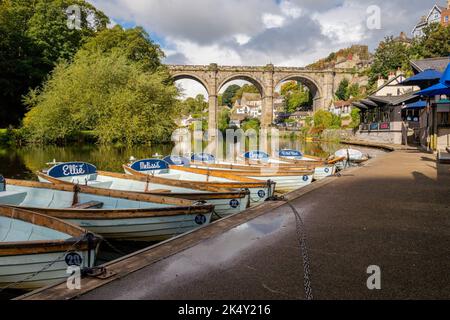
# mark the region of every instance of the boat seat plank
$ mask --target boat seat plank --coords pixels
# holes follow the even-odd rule
[[[104,203],[97,201],[91,201],[89,202],[77,204],[71,207],[74,209],[99,209],[103,207]]]

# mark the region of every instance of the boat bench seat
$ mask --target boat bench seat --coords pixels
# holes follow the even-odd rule
[[[160,189],[157,189],[153,190],[149,190],[149,192],[156,193],[169,193],[173,192],[170,190]]]
[[[77,204],[71,207],[74,209],[99,209],[103,207],[104,203],[97,201],[91,201],[89,202]]]

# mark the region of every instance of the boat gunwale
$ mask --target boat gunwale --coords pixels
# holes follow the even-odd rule
[[[210,214],[214,209],[214,205],[203,204],[198,206],[182,207],[154,208],[124,209],[83,209],[63,208],[59,209],[49,208],[40,208],[20,206],[14,206],[12,207],[33,211],[38,211],[39,213],[60,219],[83,220],[115,220],[138,219],[179,216],[183,215],[202,214]]]
[[[233,199],[238,198],[243,199],[247,196],[250,195],[250,191],[246,190],[229,189],[221,188],[213,188],[221,191],[219,192],[187,193],[177,192],[154,192],[150,190],[141,192],[139,191],[126,191],[114,189],[106,189],[109,190],[115,190],[123,192],[128,192],[136,194],[148,194],[158,196],[164,196],[188,200],[193,201],[204,200]],[[54,178],[47,175],[41,172],[35,173],[40,177],[47,180],[52,184],[75,185],[75,183]],[[96,174],[103,176],[110,176],[109,174],[113,174],[111,177],[119,178],[124,179],[128,179],[128,177],[137,178],[139,179],[129,179],[134,181],[147,182],[145,181],[140,181],[144,178],[135,176],[122,174],[118,174],[107,172],[100,171]],[[98,189],[98,188],[94,186],[90,186],[90,187]]]
[[[96,188],[88,186],[76,184],[72,184],[68,185],[64,184],[56,184],[22,180],[6,179],[6,186],[9,185],[24,187],[44,189],[48,189],[57,191],[72,192],[76,189],[80,193],[88,194],[134,201],[146,202],[150,202],[158,204],[182,206],[190,206],[194,205],[194,201],[190,201],[185,199],[179,199],[177,198],[164,196],[163,194],[155,195],[144,193],[140,193],[107,189]]]
[[[239,177],[284,177],[306,175],[313,175],[315,170],[306,170],[304,171],[282,172],[281,174],[275,173],[263,173],[259,171],[235,171],[231,173],[231,175]],[[224,170],[207,168],[205,169],[186,167],[174,167],[173,169],[171,165],[171,169],[198,174],[207,175],[217,177],[226,177],[231,171]]]
[[[268,180],[266,182],[254,179],[242,179],[245,180],[249,180],[249,182],[238,181],[222,182],[197,182],[193,181],[193,183],[200,183],[206,185],[221,187],[228,188],[240,189],[247,188],[270,188]],[[153,181],[153,179],[161,179],[160,177],[156,177],[131,169],[128,165],[123,165],[124,169],[125,169],[133,175],[144,177],[150,177],[150,181]],[[186,180],[172,180],[174,181],[178,181],[191,182]],[[173,169],[175,170],[179,167],[173,165]],[[242,177],[240,177],[234,177],[238,179]],[[168,179],[164,178],[166,180],[170,180],[172,179]],[[272,185],[275,183],[271,181]]]
[[[233,164],[213,164],[198,162],[192,162],[191,165],[195,167],[209,167],[215,169],[237,170],[244,171],[260,171],[263,169],[269,169],[277,170],[276,173],[295,173],[304,171],[308,171],[323,167],[334,167],[330,164],[317,164],[301,166],[294,166],[291,164],[277,164],[277,163],[262,165],[264,164],[248,164],[246,165],[241,163]]]
[[[71,238],[67,239],[44,240],[26,241],[0,242],[0,257],[19,255],[28,255],[48,253],[61,252],[67,251],[75,246],[74,250],[88,250],[88,240],[85,238],[87,234],[91,233],[84,229],[78,226],[68,222],[36,212],[12,206],[0,205],[0,216],[29,223],[35,225],[57,231],[71,236]],[[101,237],[93,234],[92,243],[95,245],[100,241]]]

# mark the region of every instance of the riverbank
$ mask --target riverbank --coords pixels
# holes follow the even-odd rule
[[[448,270],[450,211],[450,166],[438,165],[430,155],[416,151],[396,151],[371,160],[366,167],[347,170],[341,178],[333,177],[287,195],[288,204],[282,201],[268,203],[186,235],[108,264],[107,269],[116,274],[107,280],[83,279],[81,291],[71,292],[61,285],[29,295],[27,299],[64,299],[68,298],[97,299],[305,299],[305,252],[308,256],[311,292],[315,299],[450,299],[450,284]],[[369,290],[366,285],[368,267],[373,265],[381,267],[381,290]],[[298,232],[303,230],[290,206],[297,210],[302,219],[307,251],[301,249]]]

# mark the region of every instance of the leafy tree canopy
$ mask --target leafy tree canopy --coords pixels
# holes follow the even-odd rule
[[[72,64],[61,63],[57,66],[51,77],[40,91],[31,91],[26,100],[27,105],[31,107],[24,120],[24,131],[30,142],[45,143],[61,142],[73,135],[83,130],[93,130],[100,143],[119,143],[127,145],[163,141],[169,137],[174,125],[174,117],[177,112],[176,101],[178,94],[176,87],[165,85],[166,74],[160,71],[153,73],[146,72],[139,64],[130,62],[127,56],[120,51],[115,51],[109,54],[95,53],[89,57],[79,55]]]
[[[225,91],[223,94],[222,99],[222,104],[227,106],[232,107],[233,103],[233,99],[241,88],[239,85],[230,85]]]
[[[114,50],[123,50],[126,55],[130,60],[144,64],[144,68],[150,71],[154,71],[159,67],[161,67],[161,59],[164,58],[164,54],[159,45],[155,44],[149,37],[147,33],[142,27],[138,27],[131,29],[124,30],[121,26],[117,25],[114,28],[105,30],[101,32],[95,37],[92,38],[83,46],[78,55],[90,55],[97,51],[104,53],[108,53]]]
[[[381,42],[379,46],[376,50],[374,57],[374,62],[371,68],[370,73],[370,82],[375,83],[380,75],[381,77],[387,78],[390,72],[395,71],[399,69],[406,71],[410,70],[410,54],[408,46],[401,42],[395,41],[393,37],[386,37],[384,41]]]
[[[181,114],[186,115],[201,114],[208,108],[208,104],[205,100],[205,98],[201,93],[194,98],[190,97],[183,101],[179,102],[180,106]]]
[[[0,0],[0,126],[18,125],[26,110],[22,102],[22,97],[29,89],[40,85],[47,75],[53,68],[59,59],[65,59],[70,60],[87,38],[94,36],[97,31],[105,29],[109,20],[103,13],[87,2],[82,0]],[[81,12],[80,29],[67,27],[68,15],[67,8],[72,5],[78,5]]]

